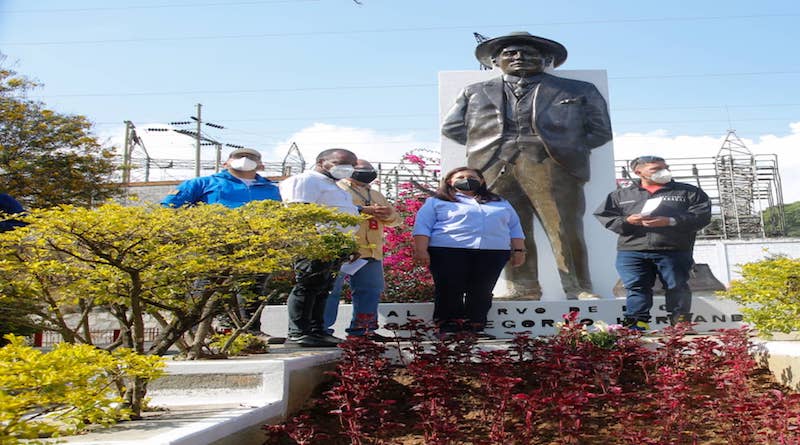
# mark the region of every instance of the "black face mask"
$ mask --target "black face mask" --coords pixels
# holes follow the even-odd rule
[[[374,170],[362,170],[356,169],[350,178],[359,182],[367,184],[373,182],[377,177],[377,172]]]
[[[453,183],[453,187],[458,190],[463,191],[477,191],[481,186],[480,180],[472,178],[467,178],[465,179],[461,179],[457,180]]]

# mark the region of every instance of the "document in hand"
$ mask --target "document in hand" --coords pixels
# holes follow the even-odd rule
[[[359,258],[351,262],[345,262],[341,267],[340,271],[345,274],[349,275],[353,275],[361,268],[369,262],[363,258]]]
[[[647,200],[644,205],[640,213],[641,215],[646,216],[650,216],[658,207],[662,201],[661,196],[656,198],[652,198]]]

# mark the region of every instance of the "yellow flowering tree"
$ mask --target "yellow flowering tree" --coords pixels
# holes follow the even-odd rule
[[[59,332],[67,342],[93,344],[89,314],[96,307],[106,308],[119,322],[121,334],[117,342],[106,349],[125,346],[141,354],[162,355],[192,328],[219,313],[220,302],[232,294],[238,281],[254,274],[266,274],[289,269],[295,257],[327,259],[350,254],[356,247],[354,239],[337,228],[357,224],[360,218],[338,213],[316,205],[285,206],[275,201],[256,201],[234,210],[218,205],[204,205],[188,208],[130,207],[110,202],[94,209],[71,206],[32,210],[24,219],[30,225],[0,234],[0,305],[14,301],[35,302],[34,319],[43,328]],[[129,385],[125,401],[137,411],[146,390],[145,380]],[[146,345],[144,335],[145,319],[149,316],[159,321],[162,331],[152,343]],[[70,324],[68,315],[77,313],[79,322]]]

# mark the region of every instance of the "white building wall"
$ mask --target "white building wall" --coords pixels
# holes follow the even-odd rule
[[[783,254],[793,258],[800,258],[800,239],[794,238],[774,239],[732,240],[701,240],[696,242],[694,254],[695,262],[708,264],[717,279],[727,285],[733,280],[741,278],[740,265],[764,259],[771,255]]]

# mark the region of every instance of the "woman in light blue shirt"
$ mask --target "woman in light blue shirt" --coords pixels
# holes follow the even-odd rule
[[[429,266],[435,284],[434,319],[442,336],[461,331],[472,331],[484,338],[494,338],[483,331],[492,301],[492,291],[504,266],[510,261],[515,268],[525,261],[524,236],[518,216],[508,201],[489,191],[481,172],[465,167],[459,167],[449,172],[443,180],[435,196],[428,198],[417,214],[413,231],[414,241],[414,255],[418,263]]]

